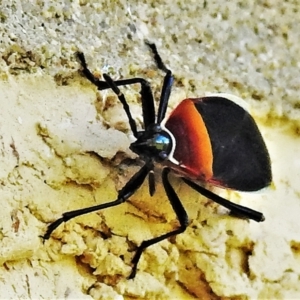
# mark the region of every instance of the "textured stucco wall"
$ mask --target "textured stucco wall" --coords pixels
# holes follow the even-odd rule
[[[300,212],[299,163],[300,139],[299,86],[300,20],[299,1],[217,1],[200,1],[106,1],[2,1],[0,5],[0,108],[0,199],[1,203],[0,218],[0,299],[52,299],[56,298],[77,299],[195,299],[300,299],[300,240],[299,217]],[[100,92],[78,73],[79,66],[73,53],[79,49],[85,53],[90,67],[97,75],[107,71],[114,79],[141,76],[149,79],[158,97],[163,73],[156,70],[150,52],[144,44],[145,39],[155,42],[162,57],[175,74],[176,80],[170,102],[170,109],[187,96],[201,96],[208,92],[227,92],[243,98],[249,104],[270,151],[274,181],[270,189],[252,194],[215,189],[220,195],[264,213],[266,221],[259,224],[227,216],[227,211],[192,191],[175,178],[171,179],[190,216],[191,223],[185,233],[169,241],[164,241],[148,249],[142,256],[136,279],[127,280],[134,250],[143,240],[167,231],[177,224],[160,183],[155,196],[150,198],[146,183],[126,204],[78,218],[58,228],[44,245],[38,235],[44,235],[47,225],[66,211],[106,202],[116,198],[117,192],[139,167],[128,147],[132,139],[122,107],[111,91]],[[141,120],[138,87],[123,89],[135,118]]]

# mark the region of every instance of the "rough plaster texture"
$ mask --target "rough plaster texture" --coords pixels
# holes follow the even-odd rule
[[[106,1],[2,1],[0,5],[0,108],[0,181],[1,185],[0,252],[0,299],[225,299],[300,299],[300,241],[299,218],[300,209],[299,166],[300,139],[299,134],[299,83],[300,24],[299,1],[207,1]],[[144,43],[145,38],[155,42],[166,63],[177,77],[170,102],[170,109],[187,96],[201,96],[209,92],[227,92],[245,99],[258,123],[270,152],[274,181],[270,189],[254,194],[214,189],[217,194],[265,213],[266,221],[260,224],[227,216],[227,211],[192,191],[175,178],[171,179],[190,216],[191,223],[185,233],[169,241],[164,241],[148,249],[142,257],[136,279],[127,280],[134,250],[143,240],[169,230],[177,224],[160,183],[156,195],[150,199],[146,185],[127,202],[121,206],[77,218],[59,227],[44,245],[40,238],[48,224],[66,211],[115,200],[117,192],[139,167],[128,147],[132,139],[122,107],[111,92],[98,92],[78,71],[79,66],[74,55],[78,49],[85,53],[90,67],[97,75],[107,71],[115,78],[144,77],[149,79],[158,97],[163,74],[156,70],[149,52]],[[123,89],[134,115],[140,125],[141,115],[138,87]]]

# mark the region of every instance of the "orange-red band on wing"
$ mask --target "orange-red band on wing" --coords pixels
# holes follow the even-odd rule
[[[212,166],[213,160],[212,148],[206,127],[201,115],[195,106],[193,100],[189,99],[185,99],[177,106],[170,116],[165,125],[168,130],[174,135],[176,141],[176,145],[174,153],[174,158],[179,161],[183,168],[185,168],[187,173],[202,180],[209,180],[213,174]]]

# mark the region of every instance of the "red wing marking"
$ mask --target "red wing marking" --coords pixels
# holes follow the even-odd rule
[[[189,99],[185,99],[177,106],[170,116],[165,125],[165,126],[173,135],[176,141],[174,157],[180,164],[182,168],[187,169],[184,171],[192,176],[202,180],[209,180],[213,174],[212,166],[213,160],[212,148],[209,136],[204,122],[198,110],[197,110],[193,101]]]

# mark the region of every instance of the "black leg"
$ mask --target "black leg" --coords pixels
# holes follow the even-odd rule
[[[225,207],[230,210],[233,214],[239,216],[243,218],[251,219],[257,222],[261,222],[265,220],[265,219],[263,214],[257,211],[251,209],[234,203],[221,197],[206,189],[185,178],[182,178],[185,183],[204,196],[221,205]]]
[[[164,79],[159,105],[156,123],[160,124],[163,119],[164,119],[168,105],[168,103],[170,96],[172,86],[174,81],[174,77],[172,75],[171,70],[170,72],[169,70]]]
[[[141,94],[142,105],[144,125],[145,130],[150,125],[155,122],[155,115],[154,100],[153,96],[149,82],[142,78],[130,78],[132,79],[119,80],[113,81],[115,86],[122,86],[136,84],[140,84],[141,86],[140,94]],[[111,85],[106,81],[102,81],[95,77],[92,73],[88,68],[85,59],[84,54],[78,51],[77,54],[78,58],[82,67],[82,71],[86,78],[92,83],[97,86],[98,90],[103,90],[111,88]],[[122,101],[123,107],[124,105]]]
[[[78,216],[96,211],[110,207],[118,205],[126,201],[129,197],[135,193],[137,189],[141,186],[150,170],[147,162],[138,172],[134,174],[124,187],[120,190],[118,194],[118,198],[114,201],[86,208],[76,210],[63,213],[62,217],[49,225],[45,234],[45,235],[41,237],[45,240],[49,239],[52,233],[59,225],[72,219]]]
[[[149,192],[150,196],[153,196],[155,194],[156,188],[155,177],[153,169],[149,172],[148,178]]]
[[[134,119],[132,117],[129,106],[126,100],[124,95],[116,85],[109,75],[105,74],[103,74],[103,76],[105,80],[113,91],[115,93],[122,104],[125,112],[127,116],[129,121],[130,127],[135,137],[138,138],[138,135],[136,123]]]
[[[168,73],[170,71],[166,66],[162,60],[161,57],[158,52],[155,44],[147,41],[145,41],[146,45],[150,48],[153,54],[155,62],[158,68],[166,73]]]
[[[158,52],[155,44],[151,43],[150,43],[146,41],[147,46],[148,45],[152,52],[154,57],[155,62],[158,68],[166,73],[163,84],[158,110],[156,123],[160,124],[163,119],[164,119],[171,91],[172,86],[174,81],[174,78],[170,69],[168,69],[161,59],[161,57]]]
[[[108,84],[104,81],[101,81],[93,75],[91,71],[88,68],[85,58],[84,54],[81,52],[76,52],[76,55],[79,60],[80,63],[82,68],[82,72],[88,80],[92,83],[97,86],[98,90],[104,90],[110,88]]]
[[[135,277],[139,260],[144,250],[148,247],[170,237],[181,233],[185,231],[188,224],[188,216],[181,202],[173,188],[170,183],[168,177],[170,170],[169,168],[165,168],[162,172],[162,179],[165,190],[173,209],[180,224],[180,227],[172,231],[155,238],[143,241],[137,250],[133,258],[132,262],[133,266],[132,271],[129,277],[130,280]]]

